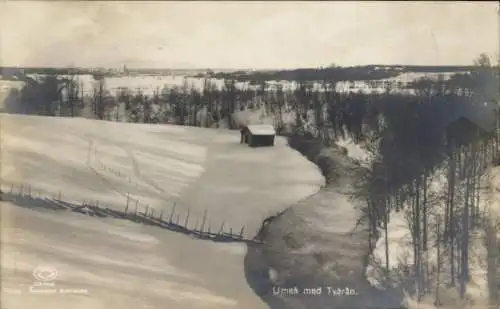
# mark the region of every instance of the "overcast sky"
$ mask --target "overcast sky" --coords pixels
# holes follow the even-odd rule
[[[1,39],[0,57],[3,65],[46,66],[63,66],[67,65],[117,67],[124,63],[131,67],[192,68],[282,68],[327,66],[333,63],[341,65],[386,64],[424,64],[433,65],[448,64],[467,65],[482,52],[486,52],[496,61],[499,48],[498,4],[494,2],[411,3],[407,2],[248,2],[96,2],[26,1],[18,2],[0,1]]]

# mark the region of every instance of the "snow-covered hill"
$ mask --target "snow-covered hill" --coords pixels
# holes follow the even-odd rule
[[[123,210],[127,194],[158,211],[171,209],[173,202],[177,202],[176,211],[183,218],[189,210],[191,221],[201,219],[206,209],[209,223],[214,227],[222,224],[239,230],[244,224],[247,235],[255,234],[263,219],[318,191],[324,180],[316,166],[288,147],[284,139],[277,138],[275,147],[253,149],[239,143],[239,132],[164,125],[142,125],[80,119],[9,115],[1,114],[2,168],[2,191],[8,191],[11,184],[27,184],[36,194],[52,196],[60,191],[63,199],[76,202],[97,200],[108,207]],[[256,309],[265,307],[246,284],[243,270],[244,246],[208,243],[179,234],[114,219],[96,219],[72,213],[58,213],[20,208],[15,204],[2,202],[2,261],[11,261],[2,265],[2,286],[11,289],[2,295],[2,304],[9,308],[33,308],[33,304],[54,308],[77,307],[76,302],[83,308],[241,308]],[[89,289],[89,295],[34,295],[26,290],[33,280],[31,273],[37,265],[53,265],[59,272],[61,288],[68,286]],[[20,287],[22,295],[15,295]]]

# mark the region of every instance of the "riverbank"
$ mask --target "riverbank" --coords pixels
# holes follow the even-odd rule
[[[380,291],[370,285],[365,276],[366,258],[369,252],[367,227],[359,224],[364,202],[356,197],[356,186],[359,182],[359,173],[363,173],[363,167],[348,157],[345,149],[338,147],[325,148],[317,142],[294,137],[289,139],[289,145],[301,153],[320,168],[326,180],[326,186],[317,193],[293,205],[263,228],[259,236],[264,241],[264,245],[248,249],[245,265],[248,282],[256,293],[273,309],[305,308],[310,309],[355,308],[398,308],[403,298],[402,294],[392,290]]]

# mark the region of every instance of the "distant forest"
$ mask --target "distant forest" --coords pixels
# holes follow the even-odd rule
[[[377,80],[394,77],[406,72],[425,73],[450,73],[469,72],[477,70],[478,66],[419,66],[397,65],[368,65],[348,67],[332,66],[324,68],[299,68],[291,70],[254,70],[227,72],[218,72],[207,68],[204,73],[196,73],[204,70],[203,69],[193,70],[153,69],[144,68],[138,69],[128,69],[129,73],[142,74],[168,74],[178,71],[185,73],[193,72],[193,77],[204,77],[224,79],[230,79],[238,81],[249,81],[253,83],[259,83],[263,81],[275,80],[300,81],[322,80],[351,81]],[[77,74],[78,75],[88,74],[95,75],[95,70],[88,68],[61,68],[39,67],[0,67],[0,73],[3,79],[9,79],[22,74],[67,75]],[[119,75],[118,73],[105,70],[102,74],[108,76]]]
[[[341,81],[356,81],[377,80],[395,77],[405,72],[424,73],[450,73],[469,72],[477,70],[477,66],[423,66],[387,65],[368,65],[364,66],[344,67],[333,66],[325,68],[301,68],[290,70],[251,71],[251,72],[242,71],[230,72],[217,72],[209,73],[207,77],[226,79],[232,79],[240,81],[247,81],[259,83],[259,82],[272,80],[281,81],[281,80],[292,81],[330,80]],[[200,73],[199,77],[203,76]]]

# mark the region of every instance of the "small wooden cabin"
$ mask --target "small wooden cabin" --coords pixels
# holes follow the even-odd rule
[[[274,146],[274,141],[276,133],[275,128],[271,125],[247,125],[241,129],[241,138],[240,143],[244,143],[249,144],[247,145],[251,147],[268,146]]]
[[[446,129],[447,136],[449,140],[453,140],[460,145],[470,144],[469,143],[475,140],[480,136],[484,135],[485,131],[479,126],[475,123],[466,117],[460,117],[460,118],[449,124]]]
[[[497,125],[497,105],[485,103],[483,104],[477,104],[464,99],[463,101],[454,102],[452,110],[448,105],[445,111],[442,111],[443,119],[443,123],[446,129],[448,141],[453,140],[458,143],[464,145],[476,140],[480,137],[494,136]]]

